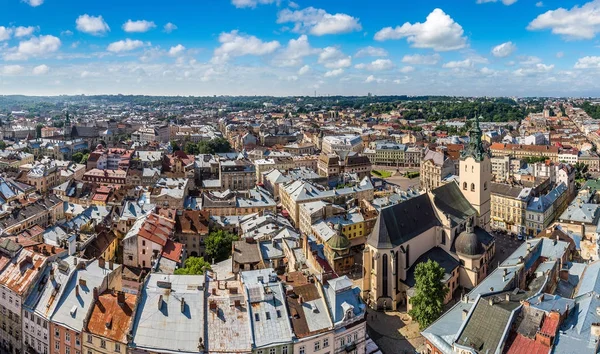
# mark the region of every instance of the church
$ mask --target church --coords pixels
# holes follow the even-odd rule
[[[445,270],[444,282],[450,290],[444,302],[450,301],[453,293],[459,285],[469,290],[477,285],[487,276],[490,264],[495,252],[495,242],[493,236],[489,234],[490,220],[490,193],[491,169],[490,155],[482,146],[482,132],[479,126],[479,120],[476,116],[474,125],[470,132],[470,143],[461,153],[459,167],[459,183],[451,182],[434,189],[428,190],[420,196],[381,210],[373,230],[367,240],[363,256],[364,275],[363,280],[363,296],[372,308],[394,310],[406,306],[410,309],[409,300],[414,290],[414,271],[417,264],[431,259],[437,261]]]

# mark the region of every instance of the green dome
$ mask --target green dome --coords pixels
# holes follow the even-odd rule
[[[327,243],[331,249],[336,250],[343,250],[348,248],[351,246],[351,242],[344,236],[339,233],[336,233],[335,235],[330,238],[327,242]]]

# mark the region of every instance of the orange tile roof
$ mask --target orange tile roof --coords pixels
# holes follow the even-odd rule
[[[16,260],[10,263],[2,272],[0,276],[0,284],[4,285],[16,294],[20,296],[26,292],[46,261],[47,257],[24,248],[19,254]]]
[[[87,331],[92,334],[100,336],[116,342],[127,343],[127,333],[131,322],[137,296],[133,294],[123,293],[124,299],[124,304],[118,304],[118,295],[111,292],[105,292],[99,296],[98,300],[94,305],[89,319]]]
[[[175,222],[166,218],[157,215],[152,213],[146,220],[140,229],[138,235],[155,243],[159,244],[164,247],[167,241],[174,231],[175,226]]]

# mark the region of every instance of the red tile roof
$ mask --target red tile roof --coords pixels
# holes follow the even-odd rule
[[[173,261],[178,262],[182,259],[181,258],[183,251],[183,244],[168,239],[162,250],[162,257],[166,258]]]
[[[159,244],[164,247],[167,241],[174,231],[175,226],[175,222],[166,218],[160,216],[152,213],[146,220],[138,232],[138,236],[140,236],[153,242]]]
[[[550,348],[545,346],[542,344],[526,337],[520,334],[519,333],[506,353],[507,354],[548,354]]]

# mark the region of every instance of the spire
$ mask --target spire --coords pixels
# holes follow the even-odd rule
[[[486,152],[482,144],[482,131],[479,124],[481,117],[475,114],[473,127],[470,129],[469,138],[469,143],[467,147],[462,151],[461,156],[462,159],[469,157],[473,157],[477,161],[482,161],[484,156],[485,156]]]

